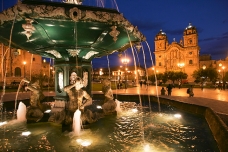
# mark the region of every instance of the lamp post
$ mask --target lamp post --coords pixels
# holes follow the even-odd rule
[[[202,79],[201,88],[203,91],[204,84],[204,80],[205,82],[206,77],[204,73],[205,68],[206,70],[206,65],[203,65],[202,70],[203,68],[203,72],[202,76],[203,74]]]
[[[100,69],[99,74],[100,76],[100,80],[102,75],[103,75],[103,71],[102,70],[104,69]]]
[[[222,63],[219,63],[219,67],[222,68],[222,73],[223,71],[222,76],[223,86],[223,90],[225,90],[225,85],[226,81],[225,83],[225,78],[224,74],[225,66],[222,65]]]
[[[23,62],[24,68],[24,77],[26,77],[25,66],[26,65],[26,61]]]
[[[225,68],[226,67],[222,66],[223,74],[223,79],[222,77],[223,81],[223,90],[225,90],[225,83],[226,85],[224,73]]]
[[[181,73],[180,80],[178,86],[179,84],[179,90],[181,88],[182,82],[182,69],[185,65],[185,63],[178,63],[177,65],[180,69]]]
[[[125,65],[124,73],[125,71],[125,89],[127,89],[127,64],[129,63],[129,59],[128,58],[124,58],[120,61]]]

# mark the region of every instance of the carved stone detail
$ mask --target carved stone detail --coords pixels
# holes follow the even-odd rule
[[[67,50],[70,55],[70,56],[74,57],[78,55],[79,55],[79,54],[81,50],[77,49],[67,49]]]
[[[116,29],[117,27],[116,26],[112,26],[111,28],[112,30],[109,34],[112,36],[114,41],[116,42],[117,40],[117,36],[121,33],[117,30]]]
[[[88,59],[95,54],[96,54],[100,53],[95,51],[91,51],[89,52],[84,56],[83,57],[84,59]]]
[[[79,10],[79,9],[75,7],[69,10],[70,16],[70,17],[72,20],[77,21],[80,19],[81,19],[81,10]]]
[[[33,20],[29,19],[24,19],[26,20],[26,24],[22,24],[22,28],[26,31],[23,32],[21,32],[27,36],[27,40],[28,39],[32,36],[33,31],[35,31],[35,29],[33,25],[32,24]]]
[[[53,55],[57,58],[62,58],[61,54],[57,51],[55,50],[51,50],[47,51],[44,51]]]
[[[47,5],[32,5],[22,4],[21,2],[17,2],[19,3],[13,7],[8,9],[4,11],[0,14],[0,25],[7,21],[12,21],[17,15],[24,16],[25,14],[29,15],[34,21],[37,18],[48,18],[52,19],[54,18],[66,20],[72,19],[74,21],[89,21],[87,22],[93,21],[102,22],[106,22],[111,25],[115,24],[119,27],[125,28],[127,31],[133,33],[133,35],[143,41],[147,40],[146,39],[144,35],[135,27],[127,20],[124,18],[122,14],[116,13],[104,12],[100,11],[82,10],[76,7],[74,7],[70,9],[68,14],[66,14],[66,10],[64,7],[60,7]],[[17,21],[22,19],[21,18],[17,18]]]

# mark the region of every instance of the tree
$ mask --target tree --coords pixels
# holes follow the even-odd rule
[[[204,69],[199,68],[201,69],[197,70],[194,71],[192,76],[197,80],[203,81],[209,79],[209,81],[215,81],[218,77],[218,72],[216,71],[217,70],[211,67]]]
[[[153,83],[151,84],[155,83],[156,79],[155,81],[155,75],[154,74],[149,76],[148,75],[148,80],[149,80]]]
[[[169,80],[170,80],[174,83],[176,80],[180,80],[185,79],[189,76],[187,74],[181,71],[181,72],[168,71],[164,73],[164,77]]]
[[[152,83],[155,83],[157,81],[157,82],[160,82],[161,79],[163,81],[163,74],[162,73],[156,74],[156,79],[154,74],[153,75],[148,76],[148,80],[150,80]],[[157,80],[156,80],[157,79]]]
[[[178,76],[175,76],[180,80],[182,81],[183,79],[187,79],[188,75],[185,73],[181,71],[182,72],[178,72],[174,73]]]

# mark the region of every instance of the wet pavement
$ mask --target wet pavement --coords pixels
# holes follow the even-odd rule
[[[203,90],[200,88],[193,88],[194,96],[195,97],[188,97],[187,90],[187,88],[173,88],[172,91],[171,96],[164,95],[160,96],[160,91],[162,87],[158,86],[159,87],[154,86],[150,86],[147,88],[144,86],[140,87],[138,87],[123,89],[113,90],[114,93],[121,94],[140,94],[159,95],[160,97],[167,98],[172,99],[177,101],[189,103],[204,106],[209,107],[215,111],[216,113],[228,115],[228,90],[211,89],[205,88]],[[167,94],[167,90],[166,93]]]

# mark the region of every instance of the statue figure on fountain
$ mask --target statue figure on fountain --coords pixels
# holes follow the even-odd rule
[[[83,125],[87,125],[85,124],[90,123],[96,122],[99,119],[104,117],[104,115],[114,114],[112,113],[116,112],[116,102],[112,99],[114,99],[113,94],[111,88],[111,83],[109,80],[105,80],[102,82],[103,84],[102,90],[105,95],[105,100],[101,103],[102,107],[102,109],[97,109],[96,105],[92,103],[92,99],[88,93],[84,90],[83,89],[84,85],[84,81],[81,78],[74,74],[74,76],[70,78],[70,84],[64,87],[64,91],[68,94],[69,100],[66,107],[66,110],[61,113],[52,116],[57,118],[51,119],[55,122],[62,123],[63,127],[70,129],[69,127],[73,124],[73,120],[74,114],[76,110],[80,110],[81,112],[81,121]]]
[[[64,87],[64,91],[67,92],[67,93],[69,97],[68,107],[66,112],[65,123],[66,124],[72,124],[73,120],[73,115],[76,110],[79,109],[83,112],[84,111],[84,107],[88,106],[92,104],[92,99],[88,93],[84,90],[82,89],[83,87],[83,82],[80,77],[78,77],[75,79],[75,83],[69,85]],[[84,99],[86,100],[83,100]]]
[[[117,105],[115,101],[114,100],[113,93],[111,87],[111,81],[106,79],[105,78],[102,82],[102,92],[103,92],[105,97],[104,102],[102,106],[103,111],[105,115],[112,114],[114,112],[116,112],[116,107]]]
[[[46,108],[45,106],[41,104],[41,102],[44,98],[44,96],[43,92],[42,92],[40,87],[39,80],[38,80],[33,83],[29,83],[31,82],[26,79],[21,80],[25,83],[28,83],[27,87],[25,88],[31,91],[30,104],[30,105],[27,109],[26,115],[27,121],[33,121],[37,122],[41,120],[43,116],[43,112],[47,109]]]

